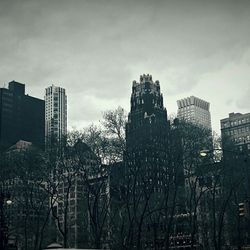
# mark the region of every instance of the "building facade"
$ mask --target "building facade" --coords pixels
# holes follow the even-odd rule
[[[36,146],[43,147],[44,143],[45,125],[44,127],[45,108],[44,101],[34,97],[25,94],[25,85],[15,81],[9,82],[8,88],[0,88],[0,141],[1,147],[6,149],[16,143],[17,141],[22,140],[32,142]]]
[[[41,171],[41,162],[37,159],[41,160],[42,156],[41,151],[30,142],[20,140],[5,151],[1,161],[0,170],[1,168],[0,192],[7,193],[11,201],[9,205],[4,207],[3,216],[6,221],[6,232],[8,236],[7,244],[9,245],[3,249],[22,249],[26,247],[26,249],[35,249],[40,243],[43,247],[47,245],[48,229],[47,216],[49,212],[49,200],[47,194],[45,181],[40,182],[44,176],[45,171]],[[39,231],[44,229],[45,233],[41,238]],[[40,177],[38,181],[37,175]]]
[[[210,103],[203,100],[194,96],[191,96],[177,101],[178,109],[177,115],[179,119],[184,119],[185,121],[193,123],[197,125],[200,125],[210,130],[212,130],[211,124]]]
[[[225,118],[220,121],[221,125],[221,132],[222,138],[230,138],[230,140],[232,140],[235,145],[239,146],[239,149],[242,150],[244,145],[246,146],[249,151],[250,149],[250,113],[243,114],[239,113],[230,113],[228,118]]]
[[[54,138],[60,141],[65,134],[66,136],[67,130],[67,98],[66,93],[64,88],[58,87],[53,85],[45,89],[45,134],[46,146],[51,140],[51,138]]]
[[[237,209],[227,212],[227,221],[228,227],[227,236],[229,244],[235,246],[235,249],[240,246],[244,249],[250,249],[250,240],[249,213],[250,181],[250,171],[249,167],[250,155],[250,113],[243,114],[239,113],[235,113],[231,112],[228,117],[221,120],[221,131],[223,154],[223,159],[224,165],[230,168],[230,176],[234,176],[233,180],[236,184],[239,179],[241,184],[238,184],[236,191],[235,197],[237,197],[238,206]],[[235,234],[235,225],[237,225],[240,234]],[[236,214],[239,216],[240,220],[236,221],[233,219]],[[242,213],[240,209],[240,205],[244,206]],[[234,203],[234,200],[230,202]]]
[[[63,166],[61,166],[59,161],[59,172],[57,172],[57,193],[55,196],[55,201],[53,211],[56,211],[56,216],[54,216],[59,218],[56,222],[58,228],[62,228],[66,233],[64,237],[60,234],[58,234],[58,241],[65,245],[65,241],[68,247],[81,248],[92,248],[96,247],[97,235],[102,235],[99,240],[100,245],[104,245],[107,238],[108,231],[107,226],[107,215],[109,211],[109,185],[107,172],[105,166],[101,165],[100,160],[85,143],[79,141],[72,148],[72,154],[70,159],[64,159]]]

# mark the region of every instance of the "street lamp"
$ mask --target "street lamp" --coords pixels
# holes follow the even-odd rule
[[[234,153],[236,154],[240,152],[237,151],[234,151],[229,149],[219,148],[214,148],[212,149],[204,149],[200,150],[200,156],[204,156],[202,157],[206,156],[210,153],[217,152],[215,151],[219,152],[223,152]]]
[[[11,205],[12,204],[12,200],[8,199],[7,198],[6,203],[7,205]]]
[[[212,151],[210,150],[204,149],[200,151],[200,156],[204,157],[207,156],[208,153]]]

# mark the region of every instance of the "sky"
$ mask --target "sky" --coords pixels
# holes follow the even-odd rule
[[[154,80],[159,80],[164,98],[164,104],[170,116],[177,112],[177,100],[193,95],[210,102],[212,122],[212,127],[216,132],[220,132],[220,119],[227,117],[230,112],[249,113],[250,107],[250,0],[244,0],[0,0],[0,87],[7,86],[8,82],[14,80],[26,84],[26,93],[39,98],[44,98],[44,89],[52,84],[66,88],[68,100],[68,128],[81,129],[91,123],[96,123],[101,119],[103,111],[121,106],[129,111],[131,89],[133,79],[138,81],[141,74],[151,74]]]

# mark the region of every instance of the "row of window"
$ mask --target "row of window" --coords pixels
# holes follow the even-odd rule
[[[244,142],[242,143],[249,142],[250,140],[250,136],[249,135],[245,137],[241,137],[233,138],[233,141],[236,143],[240,143]]]
[[[243,118],[233,121],[229,121],[225,122],[222,124],[222,128],[226,128],[236,126],[250,122],[250,117],[245,117],[247,118]]]
[[[243,127],[238,129],[230,130],[225,132],[226,134],[226,135],[230,136],[235,135],[239,135],[243,133],[249,132],[250,130],[250,125],[249,127],[247,126],[248,127]]]
[[[240,152],[241,151],[243,151],[243,146],[241,144],[239,147]],[[250,144],[247,144],[247,149],[250,150]]]

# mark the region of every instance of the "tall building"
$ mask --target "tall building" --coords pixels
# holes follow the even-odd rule
[[[235,200],[238,200],[238,207],[227,212],[226,216],[231,219],[226,222],[228,243],[229,242],[236,250],[239,239],[235,234],[235,225],[239,226],[241,234],[241,242],[242,249],[247,248],[245,244],[249,247],[250,239],[249,230],[250,232],[249,221],[249,211],[250,183],[250,170],[249,166],[250,158],[250,113],[241,114],[232,112],[225,118],[220,120],[223,154],[223,164],[228,168],[230,172],[229,176],[231,185],[235,183],[233,186],[235,189],[234,199],[230,200],[231,204],[235,204]],[[240,223],[235,219],[236,215],[241,217]],[[226,185],[224,189],[228,188]]]
[[[51,139],[52,138],[56,138],[57,140],[61,140],[64,134],[65,136],[67,132],[67,97],[64,88],[58,87],[53,85],[45,89],[45,131],[46,145]]]
[[[242,150],[243,145],[247,145],[246,146],[250,151],[250,113],[243,114],[239,113],[230,113],[228,118],[225,118],[220,121],[221,125],[221,131],[222,139],[230,138],[234,143],[236,145]]]
[[[178,109],[177,115],[179,119],[184,119],[185,121],[193,123],[197,125],[200,125],[211,130],[212,130],[211,125],[210,105],[210,103],[198,98],[194,96],[192,96],[177,101]]]
[[[44,101],[34,97],[25,94],[25,84],[20,83],[15,81],[13,81],[8,84],[8,88],[0,88],[0,143],[1,147],[6,148],[10,147],[18,141],[21,140],[32,142],[36,146],[43,147],[44,143],[44,136],[45,132],[44,126],[45,108]]]
[[[131,99],[131,107],[126,126],[126,150],[124,156],[125,178],[125,186],[129,194],[133,194],[133,200],[131,197],[131,206],[138,204],[148,206],[158,206],[161,200],[161,194],[163,194],[166,183],[166,174],[168,166],[168,155],[169,123],[167,117],[167,111],[163,104],[163,97],[160,89],[160,85],[159,81],[153,81],[152,75],[140,75],[140,82],[133,81]],[[148,246],[152,244],[152,237],[146,234],[148,227],[155,222],[145,220],[142,227],[140,229],[135,226],[131,235],[137,235],[141,229],[143,238],[141,243],[144,249],[148,249]],[[131,215],[137,217],[140,212],[140,208],[135,214]]]
[[[160,172],[167,167],[168,148],[169,138],[169,122],[167,116],[167,111],[163,104],[163,96],[160,89],[160,84],[158,80],[154,82],[151,75],[144,75],[146,74],[140,76],[140,82],[133,81],[131,100],[131,109],[128,115],[128,121],[126,125],[126,151],[124,157],[126,171],[133,171],[137,168],[141,176],[132,176],[138,179],[138,186],[141,186],[139,179],[142,178],[141,182],[144,182],[143,178],[146,177],[152,185],[152,188],[160,192],[163,184],[163,180],[157,180],[163,178],[163,173],[161,176]]]
[[[159,143],[165,144],[168,136],[168,132],[169,124],[167,118],[167,111],[163,104],[163,98],[162,94],[160,90],[160,86],[159,81],[153,81],[151,75],[144,75],[146,74],[140,76],[140,82],[133,81],[132,91],[131,98],[131,108],[130,112],[128,116],[128,121],[126,127],[126,144],[128,152],[134,148],[143,147],[152,145],[151,143],[157,139]]]

